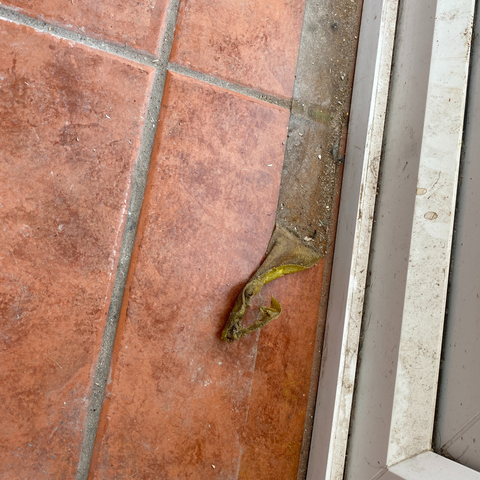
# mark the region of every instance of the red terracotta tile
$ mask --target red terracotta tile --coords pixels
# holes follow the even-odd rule
[[[0,470],[2,478],[31,479],[74,478],[83,437],[83,428],[91,390],[91,380],[104,328],[129,191],[131,169],[137,154],[147,97],[153,74],[149,69],[25,27],[0,21],[0,177],[2,181],[0,192],[0,319],[2,342],[0,349],[0,403],[2,407],[0,437]]]
[[[309,270],[284,277],[268,285],[263,294],[267,299],[272,295],[281,302],[283,310],[281,317],[262,329],[258,343],[258,348],[247,422],[241,436],[243,453],[238,478],[244,480],[296,480],[302,444],[314,353],[323,276],[324,260],[319,265]]]
[[[255,359],[257,336],[253,335],[235,344],[223,343],[218,336],[237,295],[249,277],[260,264],[273,229],[289,112],[171,72],[167,79],[157,138],[134,256],[127,285],[128,302],[124,302],[114,353],[111,384],[103,410],[91,472],[91,478],[151,478],[174,479],[236,478],[242,450],[240,433],[245,424]]]
[[[276,96],[287,98],[292,97],[305,0],[248,0],[240,2],[233,0],[220,0],[213,2],[206,0],[182,0],[180,7],[171,58],[172,61],[199,71]]]
[[[155,54],[158,46],[160,37],[163,33],[165,28],[167,11],[170,0],[151,0],[147,3],[133,0],[1,0],[0,3],[30,16],[44,20],[71,30],[101,39],[127,45],[139,50]]]

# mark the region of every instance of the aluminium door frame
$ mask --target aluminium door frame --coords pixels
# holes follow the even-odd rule
[[[399,325],[399,336],[390,336],[392,370],[389,389],[378,383],[389,407],[379,437],[383,443],[374,472],[364,479],[407,480],[480,479],[480,474],[436,454],[431,451],[450,257],[471,44],[475,0],[432,0],[434,5],[432,35],[428,38],[431,55],[426,64],[426,87],[417,101],[424,103],[423,116],[420,120],[421,136],[415,187],[404,193],[414,207],[409,214],[411,227],[404,257],[405,279],[400,316],[388,319]],[[372,234],[374,223],[384,221],[375,215],[379,171],[386,132],[386,117],[390,123],[389,94],[395,79],[391,74],[393,58],[397,53],[396,21],[417,22],[407,5],[419,0],[364,0],[344,171],[323,354],[307,476],[307,480],[341,480],[345,473],[347,450],[363,441],[353,434],[349,444],[353,398],[360,390],[355,390],[356,378],[368,364],[361,362],[356,372],[370,255],[381,238]],[[364,480],[357,475],[347,470],[346,477]],[[388,135],[397,136],[396,129],[388,129]]]

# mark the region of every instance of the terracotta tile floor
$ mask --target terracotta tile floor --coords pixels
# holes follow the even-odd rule
[[[270,94],[286,98],[292,97],[297,57],[300,39],[305,0],[275,0],[271,1],[257,0],[238,1],[234,0],[220,0],[213,2],[206,0],[185,0],[181,2],[172,53],[172,61],[205,73]]]
[[[98,464],[93,479],[134,474],[140,463],[147,478],[207,478],[215,463],[217,475],[232,479],[237,469],[241,450],[240,430],[245,423],[255,362],[256,343],[254,337],[233,345],[220,341],[215,334],[222,327],[235,296],[256,267],[272,232],[279,187],[288,112],[175,74],[170,74],[167,79],[157,137],[131,274],[128,286],[128,298],[119,328],[108,403],[102,427],[106,433],[99,443]],[[134,442],[135,456],[126,453]]]
[[[274,293],[283,306],[284,314],[264,329],[230,345],[218,337],[239,292],[261,263],[274,227],[284,159],[305,5],[305,0],[182,1],[0,0],[0,333],[0,400],[3,407],[0,423],[0,478],[13,479],[118,479],[294,479],[308,450],[307,414],[314,405],[319,343],[322,336],[332,251],[316,267],[268,285],[256,301],[258,306]],[[101,374],[101,351],[112,361],[100,415],[91,407]],[[119,316],[109,320],[115,282],[122,285],[119,264],[129,265],[124,297],[118,297]],[[111,355],[106,347],[106,326],[119,321]],[[135,201],[132,188],[146,180],[145,194]],[[131,259],[125,232],[136,232]],[[107,54],[105,44],[120,48],[121,55]],[[330,208],[335,211],[339,193],[337,189]],[[232,92],[221,79],[237,85]],[[140,164],[143,154],[151,164]],[[274,100],[263,101],[265,92]]]
[[[8,22],[0,21],[0,125],[1,151],[0,166],[2,185],[0,196],[0,314],[1,322],[0,399],[3,409],[0,433],[0,471],[5,478],[73,478],[78,461],[93,371],[102,338],[124,223],[133,165],[138,153],[141,131],[153,75],[151,69]]]
[[[0,5],[12,7],[23,13],[81,33],[122,44],[153,54],[157,53],[160,35],[164,33],[167,9],[169,5],[168,0],[152,0],[148,2],[141,2],[134,0],[61,0],[1,0]]]

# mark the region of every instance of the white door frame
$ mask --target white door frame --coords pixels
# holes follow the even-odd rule
[[[368,451],[374,449],[377,461],[362,473],[346,471],[346,478],[356,479],[413,480],[480,479],[480,474],[436,454],[431,451],[455,206],[475,0],[364,0],[345,165],[321,370],[307,476],[307,480],[339,480],[344,478],[348,445],[368,461]],[[368,359],[357,364],[362,323],[365,318],[365,299],[367,276],[372,254],[382,243],[382,237],[371,233],[375,222],[389,222],[376,211],[377,184],[383,143],[402,146],[410,140],[400,121],[396,126],[396,116],[408,120],[409,116],[388,97],[397,82],[412,83],[403,89],[415,96],[416,114],[412,121],[412,137],[420,137],[405,165],[416,176],[405,183],[405,208],[397,202],[388,206],[388,193],[383,198],[381,181],[379,201],[384,203],[382,212],[401,211],[407,241],[395,252],[405,273],[399,289],[384,293],[400,300],[385,319],[398,334],[380,337],[382,351],[389,352],[380,359],[391,364],[387,380],[374,379],[378,395],[384,400],[378,415],[382,417],[375,441],[355,433],[356,420],[351,420],[353,395],[363,395],[361,382],[355,387],[356,380],[368,375]],[[408,77],[409,68],[415,68],[413,53],[400,46],[409,43],[417,48],[409,32],[416,32],[415,42],[423,38],[430,56],[422,67],[425,88],[418,87],[414,71]],[[397,71],[406,73],[391,76],[394,44]],[[375,304],[369,304],[369,309],[375,312]],[[399,174],[396,187],[403,181]],[[377,328],[378,324],[368,326],[369,330]]]

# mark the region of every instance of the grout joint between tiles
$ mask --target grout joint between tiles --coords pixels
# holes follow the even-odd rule
[[[107,381],[110,373],[110,367],[118,322],[121,310],[127,277],[131,259],[141,209],[143,202],[151,155],[153,150],[156,132],[167,72],[168,61],[172,47],[179,4],[179,0],[172,0],[167,15],[165,32],[160,41],[160,54],[158,59],[151,58],[151,63],[156,69],[149,102],[146,114],[142,140],[138,157],[132,177],[131,195],[127,212],[118,265],[100,353],[93,381],[93,389],[85,425],[83,444],[77,471],[76,480],[87,480],[92,459]],[[135,53],[133,60],[138,61],[140,55],[144,60],[150,58],[145,55]],[[102,42],[91,41],[98,45],[103,45]],[[0,15],[4,12],[0,8]],[[126,49],[120,50],[125,53]]]
[[[166,29],[164,36],[159,45],[161,54],[157,57],[149,53],[139,51],[131,47],[96,38],[61,27],[43,20],[34,18],[19,12],[15,9],[0,5],[0,19],[9,21],[32,28],[38,31],[50,34],[62,39],[69,40],[100,51],[112,54],[127,60],[133,61],[141,65],[152,67],[163,71],[166,69],[219,87],[287,109],[291,108],[291,100],[279,98],[250,88],[239,85],[205,74],[196,71],[168,61],[171,49],[175,24],[171,26],[170,30]],[[168,56],[162,53],[168,49]]]
[[[62,39],[72,41],[97,50],[115,55],[124,59],[132,61],[146,66],[155,67],[158,65],[159,59],[150,53],[138,51],[131,47],[89,36],[45,21],[41,19],[34,18],[20,12],[15,9],[0,5],[0,19],[16,23],[28,27],[33,28],[38,31],[52,35]]]
[[[183,66],[173,62],[168,63],[168,70],[200,81],[206,83],[217,86],[236,93],[284,108],[290,110],[292,104],[291,100],[279,98],[259,91],[230,82],[221,79],[217,77],[211,76]]]

